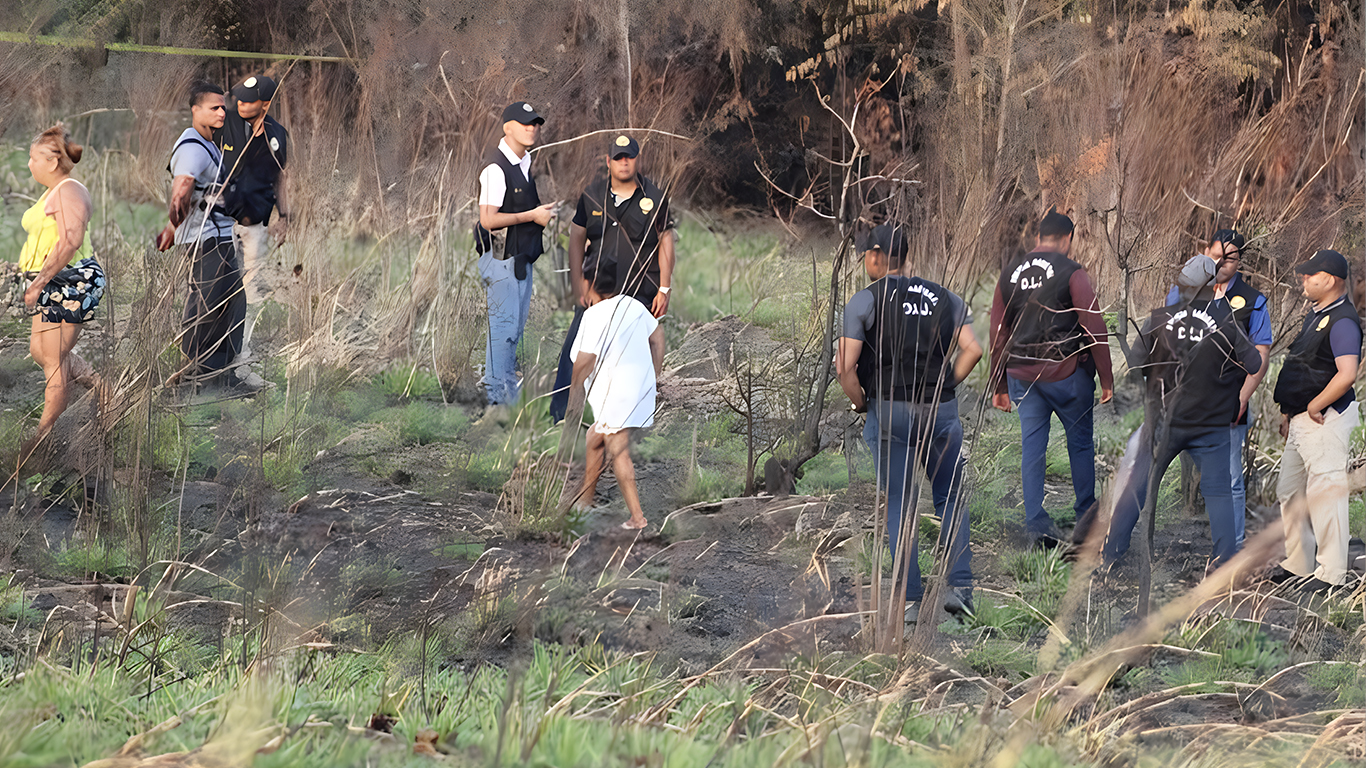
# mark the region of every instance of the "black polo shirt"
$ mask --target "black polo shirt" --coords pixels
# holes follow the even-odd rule
[[[619,286],[629,295],[655,294],[660,282],[658,247],[660,235],[675,227],[667,196],[646,177],[638,174],[635,193],[630,197],[620,201],[612,196],[607,177],[600,177],[591,183],[580,197],[573,222],[587,231],[588,243],[583,262],[584,277],[590,281],[600,265],[611,265],[618,270]]]
[[[224,207],[232,218],[243,224],[269,223],[271,212],[276,204],[276,185],[287,161],[288,145],[288,131],[269,115],[265,117],[263,135],[252,137],[252,124],[239,116],[235,102],[227,107],[224,125],[215,131],[213,137],[223,154]]]

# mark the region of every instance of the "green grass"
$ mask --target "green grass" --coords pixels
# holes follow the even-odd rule
[[[1053,618],[1068,587],[1072,565],[1063,561],[1057,549],[1031,549],[1009,554],[1004,563],[1006,572],[1016,579],[1019,592],[1024,601],[1044,615]]]
[[[1337,694],[1334,706],[1338,708],[1360,708],[1366,705],[1366,669],[1356,663],[1341,663],[1316,665],[1307,670],[1306,678],[1313,687],[1324,692]]]
[[[410,402],[405,405],[382,409],[371,414],[369,420],[396,430],[399,443],[403,445],[424,445],[438,442],[455,443],[465,433],[470,425],[469,417],[460,409],[427,402]]]
[[[108,540],[101,539],[83,543],[72,542],[67,548],[56,552],[56,567],[60,575],[83,580],[99,576],[112,579],[125,579],[135,574],[137,570],[134,557],[122,546]]]
[[[247,756],[265,741],[288,730],[277,751],[255,756],[255,766],[430,766],[430,761],[410,749],[419,730],[433,729],[455,763],[506,766],[782,766],[807,764],[814,751],[824,763],[927,767],[956,754],[963,760],[975,747],[941,715],[920,716],[914,707],[900,708],[878,729],[884,705],[853,694],[834,694],[815,684],[826,674],[886,684],[893,669],[861,658],[812,660],[795,665],[784,680],[723,675],[690,683],[655,666],[649,657],[619,655],[596,645],[574,650],[536,643],[516,670],[485,666],[463,669],[443,663],[457,648],[441,637],[409,635],[388,642],[378,653],[303,651],[249,677],[229,658],[195,657],[193,650],[165,648],[165,670],[142,665],[135,674],[104,661],[78,675],[59,667],[41,666],[9,684],[0,711],[10,725],[0,735],[0,763],[18,767],[80,764],[114,754],[127,738],[180,714],[181,724],[147,740],[143,752],[149,755],[207,747],[208,752],[236,747]],[[972,658],[981,672],[1018,677],[1029,663],[1005,643],[986,643]],[[363,727],[377,713],[392,718],[393,744],[364,734]],[[765,705],[774,692],[785,692],[799,714],[797,720]],[[916,734],[939,748],[892,745],[888,733]],[[801,723],[829,715],[846,724],[838,730],[808,731]],[[1056,750],[1031,743],[1031,753],[1039,760],[1059,759]],[[201,671],[187,678],[182,672],[197,667]]]
[[[850,480],[848,462],[844,454],[831,450],[822,453],[803,465],[803,477],[796,482],[796,494],[823,495],[847,488]],[[845,451],[853,450],[855,457],[855,479],[870,482],[877,480],[872,456],[860,444],[854,447],[846,446]]]
[[[1035,654],[1021,644],[1001,638],[989,637],[975,644],[963,657],[963,662],[982,675],[1005,677],[1013,681],[1019,681],[1034,675],[1035,661]]]

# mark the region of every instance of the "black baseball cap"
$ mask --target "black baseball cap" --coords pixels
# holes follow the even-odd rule
[[[519,101],[509,105],[502,111],[502,122],[516,121],[524,125],[543,124],[546,120],[537,113],[531,105],[523,101]]]
[[[1211,244],[1215,242],[1222,242],[1228,245],[1232,245],[1241,252],[1245,243],[1245,239],[1243,235],[1231,229],[1220,229],[1214,233],[1211,239]]]
[[[864,247],[864,252],[875,249],[880,250],[896,263],[904,261],[908,251],[908,245],[905,237],[904,228],[886,224],[882,224],[873,228],[868,235]]]
[[[638,142],[632,137],[623,134],[618,136],[612,141],[609,151],[609,157],[614,160],[624,156],[631,158],[635,158],[638,156],[640,149]]]
[[[276,93],[277,85],[274,80],[267,76],[261,75],[253,75],[231,89],[231,93],[237,101],[249,103],[259,101],[270,101]]]
[[[1318,251],[1309,259],[1295,268],[1295,272],[1302,275],[1309,275],[1324,272],[1344,280],[1348,279],[1349,266],[1347,260],[1341,253],[1334,250],[1325,249]]]
[[[1058,212],[1055,207],[1051,207],[1039,223],[1039,236],[1060,236],[1073,234],[1074,229],[1073,221],[1068,217]]]

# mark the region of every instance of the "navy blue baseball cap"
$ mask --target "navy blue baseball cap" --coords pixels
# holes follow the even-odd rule
[[[908,251],[908,246],[905,236],[904,228],[890,224],[882,224],[875,227],[869,232],[863,250],[867,251],[875,249],[881,250],[885,254],[894,262],[904,261]]]
[[[514,121],[526,125],[543,124],[545,121],[528,102],[520,101],[509,105],[503,110],[502,119],[504,123]]]
[[[249,103],[257,101],[271,101],[278,86],[272,78],[262,75],[252,75],[230,90],[236,101]]]
[[[1245,239],[1243,235],[1232,229],[1220,229],[1214,233],[1211,239],[1211,243],[1216,242],[1222,242],[1235,248],[1241,251],[1245,243]]]
[[[614,160],[624,156],[625,157],[634,158],[638,156],[640,149],[638,142],[632,137],[623,134],[615,137],[609,149],[609,157]]]
[[[1302,275],[1312,275],[1320,272],[1324,272],[1344,280],[1348,279],[1349,267],[1347,260],[1340,252],[1330,249],[1318,250],[1309,260],[1295,267],[1295,272]]]

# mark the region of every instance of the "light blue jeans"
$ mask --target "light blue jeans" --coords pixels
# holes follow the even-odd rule
[[[497,260],[489,253],[483,253],[478,260],[479,273],[487,294],[489,329],[483,384],[484,383],[489,404],[514,404],[518,397],[520,381],[517,376],[517,350],[528,318],[533,282],[530,264],[525,280],[516,280],[513,259]]]
[[[1249,408],[1248,417],[1248,424],[1231,426],[1230,470],[1232,477],[1232,492],[1235,540],[1240,550],[1245,540],[1246,495],[1243,461],[1244,448],[1250,428],[1255,420]]]

